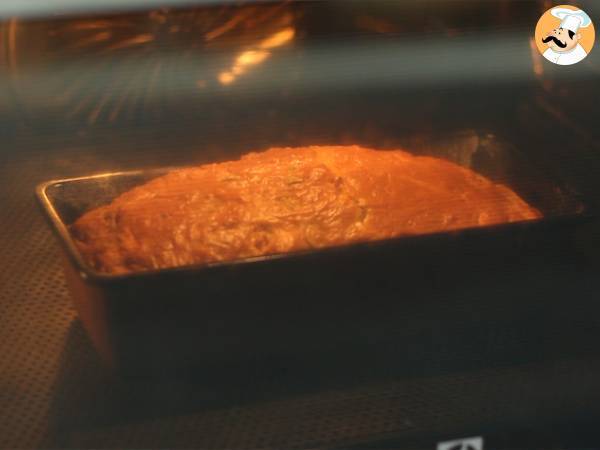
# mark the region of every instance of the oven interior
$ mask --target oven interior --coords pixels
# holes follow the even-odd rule
[[[593,442],[598,417],[600,309],[597,305],[600,233],[597,217],[600,190],[599,51],[592,52],[581,64],[567,69],[546,64],[532,44],[533,27],[549,2],[496,0],[485,2],[430,0],[417,2],[351,1],[209,3],[192,6],[3,18],[0,24],[0,130],[1,230],[0,317],[0,447],[172,447],[435,448],[436,442],[469,436],[483,436],[489,448],[573,448]],[[352,347],[302,359],[281,356],[260,364],[232,365],[217,372],[176,378],[123,380],[104,370],[71,306],[62,271],[60,248],[34,202],[35,187],[44,181],[134,170],[146,171],[234,159],[247,152],[275,146],[299,146],[316,144],[357,144],[380,149],[406,148],[414,153],[445,157],[508,185],[543,212],[550,227],[528,243],[522,259],[504,259],[491,254],[473,256],[455,246],[456,260],[445,262],[446,273],[433,262],[407,281],[405,319],[396,333],[362,349]],[[89,196],[58,186],[54,192],[67,224],[84,209],[108,201],[120,188],[104,185]],[[598,5],[590,0],[577,3],[593,17],[600,17]],[[364,298],[376,308],[381,302],[367,291]]]

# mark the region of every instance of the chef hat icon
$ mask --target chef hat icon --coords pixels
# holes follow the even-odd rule
[[[564,29],[569,30],[575,33],[581,28],[587,28],[591,23],[591,19],[584,11],[580,10],[573,10],[565,8],[558,7],[551,10],[551,14],[555,17],[561,19],[560,27]]]

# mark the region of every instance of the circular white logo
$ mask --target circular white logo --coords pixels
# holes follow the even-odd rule
[[[591,19],[586,12],[576,7],[568,5],[560,5],[547,10],[538,21],[535,32],[535,42],[538,49],[545,59],[557,65],[573,65],[585,59],[593,47],[595,39],[595,30]]]

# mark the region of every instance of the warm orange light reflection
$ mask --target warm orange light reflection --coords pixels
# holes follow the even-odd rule
[[[85,47],[98,42],[106,41],[112,37],[112,33],[108,31],[104,31],[106,32],[101,32],[94,35],[86,39],[83,39],[74,43],[74,47]]]
[[[219,82],[224,85],[228,85],[234,82],[236,78],[246,72],[249,67],[257,65],[265,61],[272,53],[266,49],[274,48],[285,44],[293,39],[295,35],[295,30],[291,26],[279,31],[262,41],[254,48],[245,51],[238,55],[231,68],[222,72],[218,75]]]
[[[116,50],[143,44],[150,42],[154,40],[154,36],[151,34],[142,34],[125,40],[119,41],[112,45],[105,50]]]
[[[258,64],[265,60],[270,54],[269,52],[265,51],[246,51],[239,55],[236,61],[236,65],[241,66],[253,65]]]
[[[542,56],[539,52],[533,38],[530,38],[530,47],[534,74],[539,77],[543,75],[544,71]]]
[[[295,35],[295,31],[292,27],[288,27],[278,32],[262,41],[259,46],[262,49],[269,49],[281,46],[293,39]]]
[[[228,72],[222,72],[218,77],[220,83],[224,85],[226,85],[230,84],[235,80],[235,76],[232,73]]]

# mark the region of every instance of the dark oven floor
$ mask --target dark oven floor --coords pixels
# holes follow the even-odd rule
[[[13,147],[0,153],[0,244],[0,447],[105,448],[289,448],[356,447],[435,448],[435,441],[482,434],[492,448],[516,448],[513,439],[522,439],[523,447],[572,448],[594,438],[593,420],[600,414],[600,354],[597,350],[600,321],[592,298],[599,298],[592,276],[583,270],[555,269],[569,279],[563,294],[565,314],[557,312],[550,323],[557,327],[551,332],[556,338],[539,353],[521,332],[528,321],[535,330],[535,307],[525,305],[516,312],[515,327],[497,327],[495,338],[500,349],[505,341],[522,350],[516,354],[477,346],[477,336],[473,336],[470,360],[448,354],[446,361],[424,362],[423,371],[413,359],[410,370],[397,369],[403,361],[368,367],[358,358],[354,368],[306,368],[281,360],[264,366],[244,369],[230,379],[203,378],[180,380],[121,380],[113,378],[102,367],[72,308],[63,277],[58,246],[36,205],[33,193],[37,183],[53,178],[83,175],[101,171],[156,165],[175,165],[188,162],[185,152],[175,154],[155,141],[150,149],[140,140],[117,144],[104,137],[88,148],[66,148],[45,139],[43,144],[23,137],[12,140]],[[544,290],[534,283],[520,296],[543,303]]]

